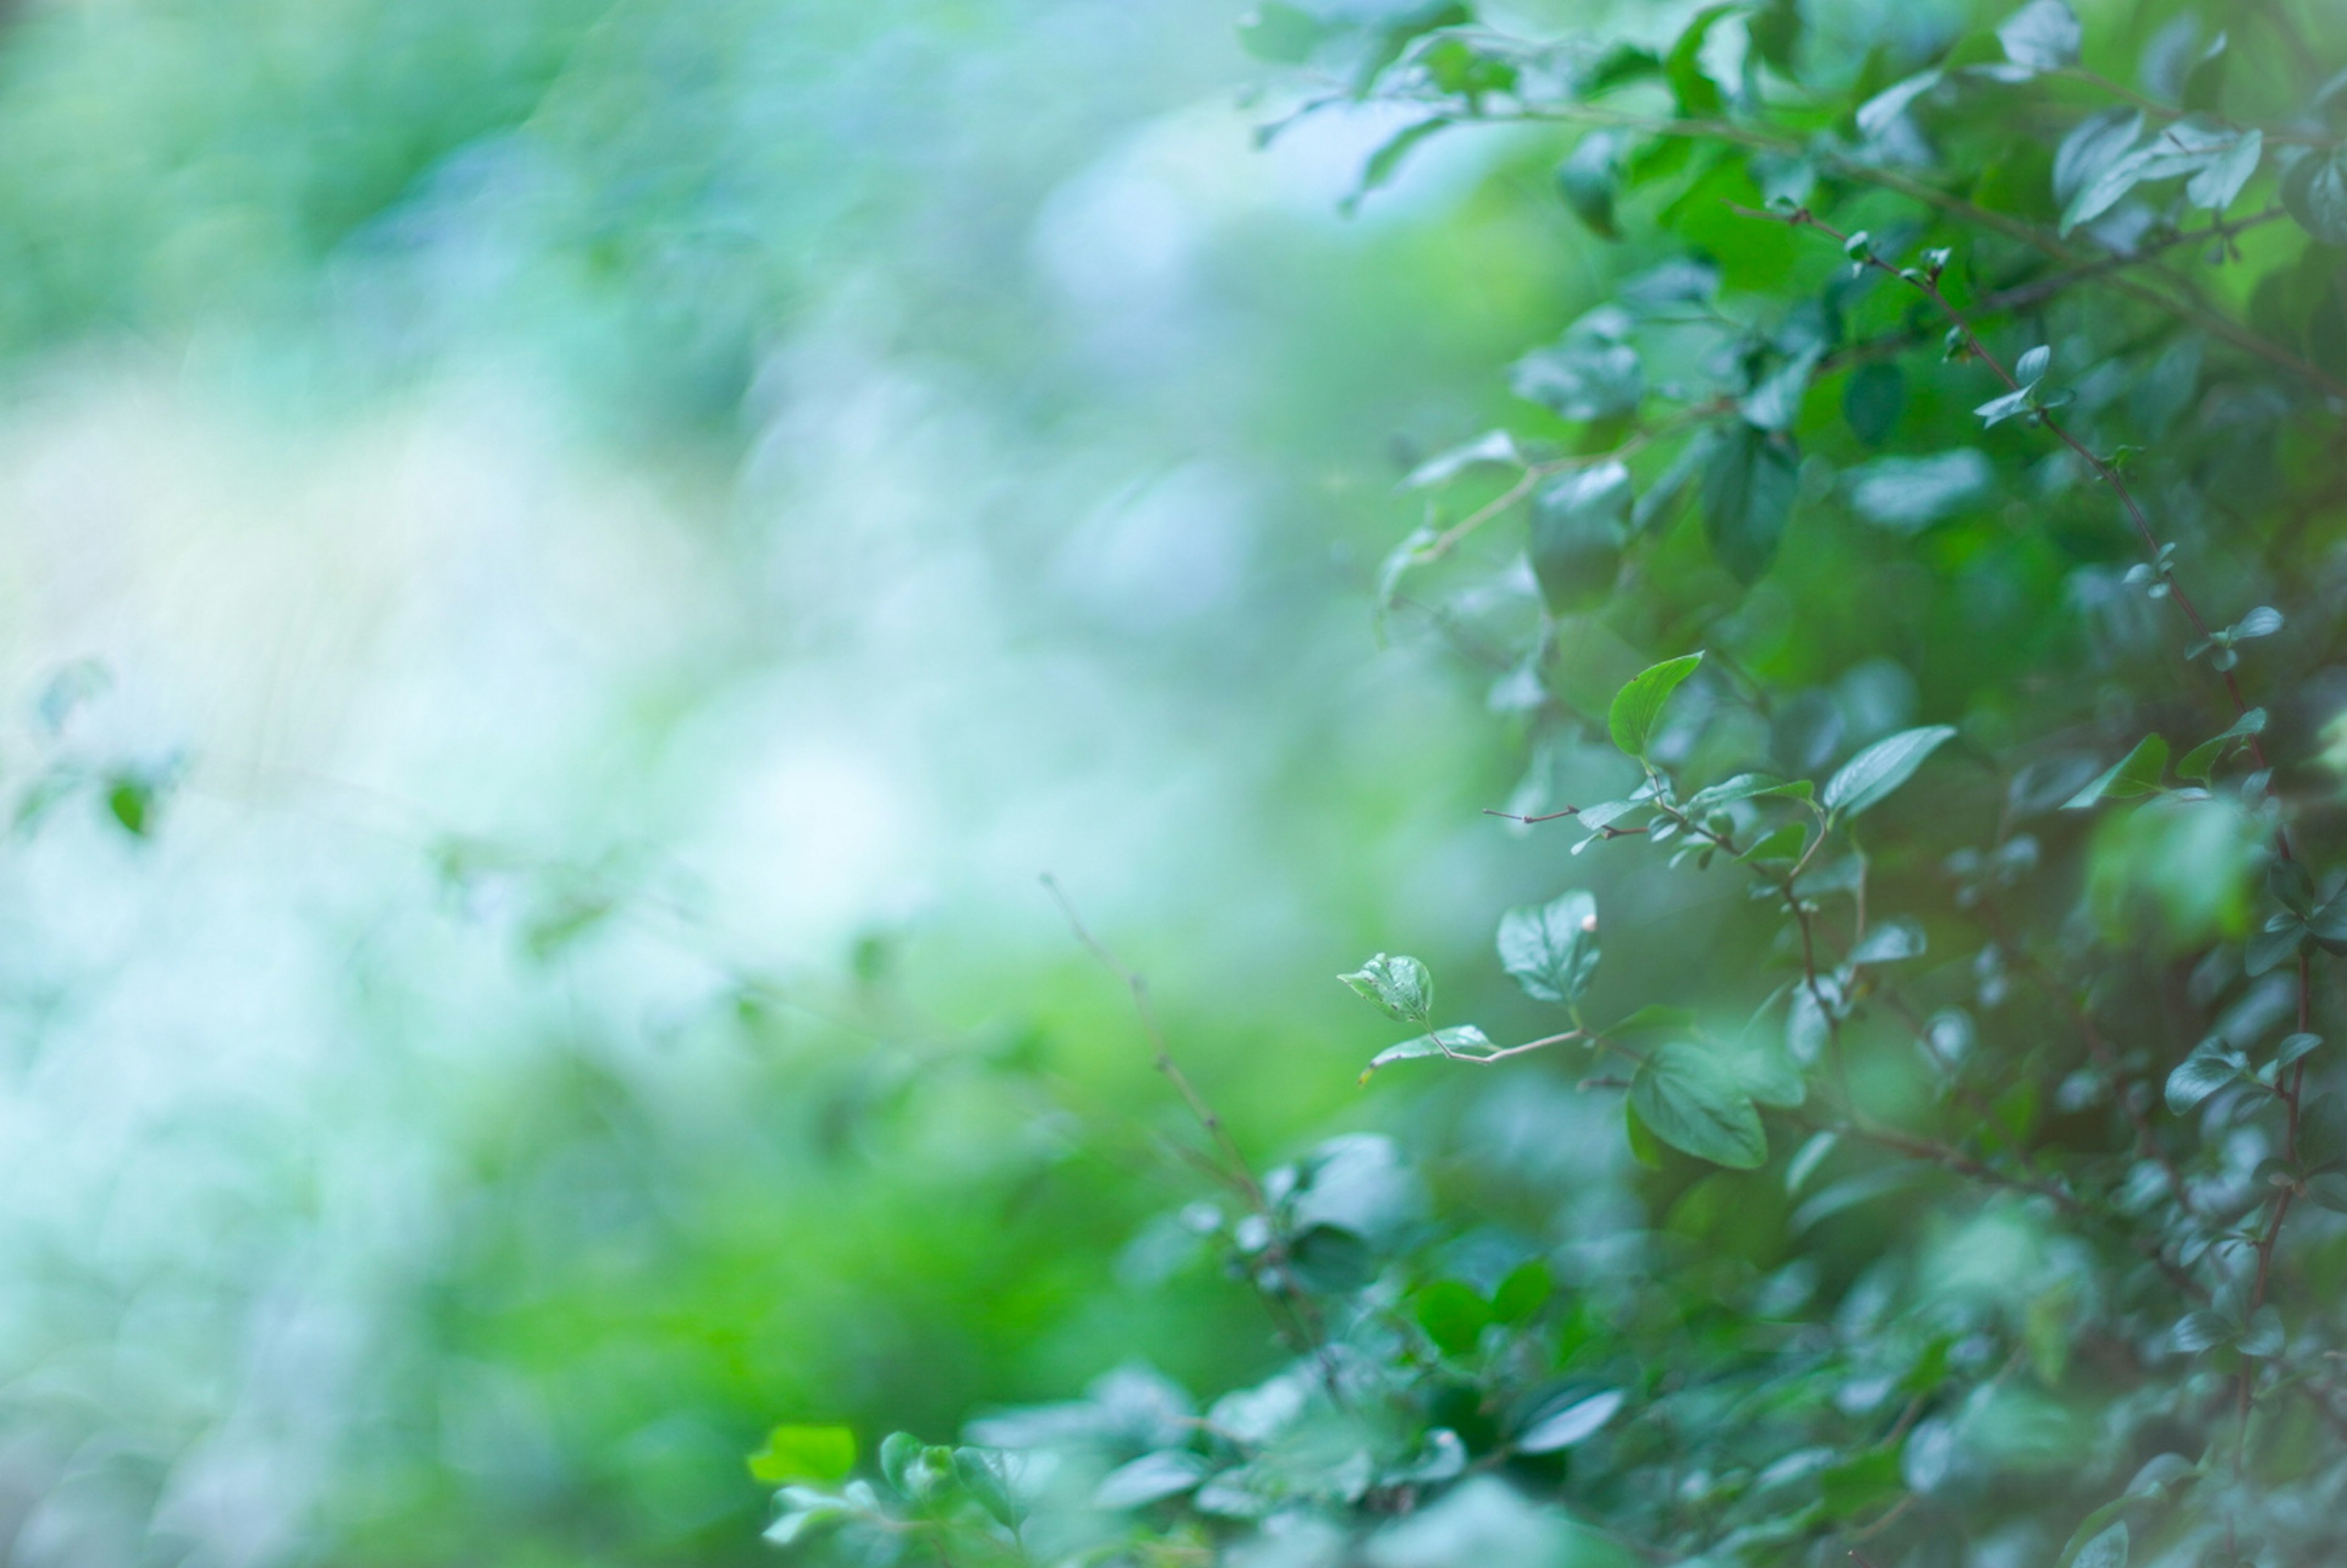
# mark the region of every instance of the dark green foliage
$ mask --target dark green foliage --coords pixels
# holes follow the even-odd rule
[[[1111,1384],[1028,1425],[1030,1516],[930,1512],[902,1485],[789,1501],[779,1534],[845,1508],[856,1553],[889,1559],[902,1532],[934,1531],[956,1560],[1429,1563],[2295,1565],[2347,1561],[2347,1145],[2332,1052],[2347,930],[2346,746],[2333,610],[2347,584],[2340,251],[2347,241],[2346,33],[2329,6],[2031,3],[1935,30],[1892,5],[1706,7],[1665,38],[1523,40],[1431,10],[1378,32],[1351,86],[1425,123],[1553,122],[1559,142],[1491,200],[1563,201],[1607,287],[1507,374],[1527,410],[1411,475],[1438,509],[1389,559],[1384,583],[1489,641],[1530,772],[1513,815],[1542,898],[1499,917],[1497,956],[1522,999],[1445,975],[1481,1023],[1439,1020],[1425,965],[1381,956],[1345,980],[1417,1037],[1373,1052],[1433,1096],[1502,1078],[1482,1132],[1424,1150],[1352,1136],[1258,1181],[1219,1143],[1229,1264],[1281,1326],[1295,1359],[1262,1385],[1209,1399]],[[1510,1161],[1495,1130],[1592,1158]],[[1670,526],[1692,489],[1701,534]]]

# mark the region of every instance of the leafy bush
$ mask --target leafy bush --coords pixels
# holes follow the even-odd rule
[[[1513,364],[1509,423],[1413,467],[1429,518],[1383,565],[1379,605],[1499,655],[1491,699],[1532,760],[1508,813],[1560,891],[1499,921],[1499,961],[1553,1022],[1516,1031],[1450,1015],[1424,963],[1381,953],[1343,979],[1410,1036],[1368,1055],[1372,1072],[1516,1074],[1514,1133],[1423,1149],[1356,1132],[1258,1175],[1159,1046],[1159,1061],[1204,1122],[1197,1157],[1221,1188],[1179,1216],[1260,1299],[1294,1356],[1271,1379],[1204,1400],[1136,1366],[1108,1374],[1082,1400],[978,1421],[958,1447],[890,1436],[860,1480],[845,1434],[784,1429],[757,1463],[783,1492],[774,1541],[855,1561],[1463,1563],[2318,1563],[2347,1553],[2347,1409],[2337,1305],[2347,1263],[2347,1122],[2332,1047],[2347,925],[2339,827],[2338,529],[2347,354],[2347,39],[2327,5],[2027,5],[1973,27],[1945,6],[1710,5],[1661,42],[1518,39],[1449,3],[1336,15],[1267,3],[1242,26],[1250,48],[1295,67],[1297,117],[1377,101],[1403,126],[1364,171],[1368,199],[1428,142],[1501,122],[1534,128],[1608,297]],[[1633,997],[1607,987],[1613,948],[1670,982]],[[1581,1099],[1545,1092],[1560,1061]]]

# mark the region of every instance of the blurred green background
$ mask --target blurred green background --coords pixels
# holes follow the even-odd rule
[[[1593,280],[1535,138],[1434,146],[1350,220],[1337,207],[1389,123],[1333,115],[1258,149],[1232,9],[1209,0],[25,0],[0,20],[0,636],[11,720],[0,774],[24,818],[0,869],[0,1540],[12,1564],[753,1563],[766,1500],[742,1459],[777,1419],[948,1433],[986,1405],[1063,1397],[1132,1358],[1212,1386],[1276,1358],[1260,1309],[1187,1252],[1174,1214],[1202,1190],[1165,1144],[1187,1134],[1113,979],[1088,961],[1037,881],[1048,870],[1159,996],[1177,1051],[1264,1162],[1337,1128],[1492,1116],[1563,1083],[1353,1086],[1379,1033],[1331,977],[1380,946],[1496,979],[1489,955],[1444,948],[1556,875],[1488,818],[1525,767],[1489,713],[1473,630],[1368,614],[1376,559],[1418,517],[1393,482],[1415,458],[1493,422],[1503,362],[1576,313]],[[163,786],[138,835],[122,825],[122,780]]]

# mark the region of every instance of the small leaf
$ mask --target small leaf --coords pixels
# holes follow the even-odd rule
[[[1634,1075],[1629,1098],[1641,1121],[1663,1142],[1701,1159],[1736,1169],[1755,1169],[1767,1158],[1766,1136],[1755,1105],[1726,1064],[1698,1046],[1671,1041],[1652,1052]]]
[[[2230,636],[2235,641],[2272,636],[2282,629],[2285,620],[2280,612],[2270,606],[2260,606],[2251,610],[2228,630]]]
[[[1093,1507],[1120,1512],[1141,1507],[1194,1490],[1211,1471],[1211,1466],[1202,1456],[1184,1450],[1163,1450],[1146,1453],[1108,1473],[1099,1481],[1092,1497]]]
[[[2244,969],[2252,978],[2265,974],[2298,955],[2305,942],[2314,935],[2308,921],[2290,913],[2271,918],[2264,928],[2249,938],[2244,956]]]
[[[2308,1182],[2308,1195],[2311,1201],[2334,1212],[2347,1213],[2347,1173],[2330,1172],[2315,1175]]]
[[[1477,1061],[1485,1060],[1499,1050],[1476,1025],[1454,1025],[1388,1048],[1377,1053],[1358,1079],[1364,1085],[1378,1070],[1397,1061],[1433,1057]]]
[[[953,1450],[954,1470],[967,1491],[992,1518],[1007,1529],[1017,1529],[1021,1512],[1014,1491],[1011,1473],[1013,1458],[1000,1450],[961,1447]]]
[[[1427,967],[1412,957],[1375,955],[1358,971],[1338,977],[1342,981],[1398,1021],[1425,1023],[1430,1019],[1433,999],[1433,983]]]
[[[2084,33],[2078,18],[2062,0],[2034,0],[1996,29],[2010,61],[2033,72],[2057,71],[2077,64]]]
[[[2114,1523],[2087,1542],[2072,1560],[2071,1568],[2127,1568],[2130,1548],[2129,1527],[2122,1521]]]
[[[2248,711],[2222,733],[2197,746],[2177,764],[2175,770],[2178,777],[2204,784],[2209,782],[2216,765],[2227,753],[2263,732],[2268,718],[2264,708],[2254,708]]]
[[[1511,385],[1516,395],[1548,407],[1568,421],[1593,421],[1634,412],[1644,395],[1644,373],[1637,352],[1624,339],[1630,324],[1626,313],[1609,307],[1593,312],[1567,330],[1556,343],[1524,355],[1511,369]]]
[[[2219,1037],[2211,1037],[2198,1046],[2171,1071],[2166,1084],[2165,1096],[2168,1108],[2178,1116],[2187,1114],[2209,1097],[2243,1077],[2247,1060]]]
[[[841,1426],[777,1425],[769,1431],[764,1446],[747,1459],[750,1475],[764,1484],[777,1486],[802,1481],[829,1483],[843,1480],[854,1468],[857,1450],[852,1430]]]
[[[2033,406],[2034,387],[2024,387],[1992,399],[1977,406],[1973,412],[1984,421],[1984,428],[1992,428],[2005,420],[2029,413]]]
[[[1878,964],[1921,957],[1926,951],[1926,938],[1921,927],[1911,920],[1899,919],[1877,923],[1850,951],[1847,961],[1855,965]]]
[[[1309,1226],[1288,1245],[1289,1267],[1298,1284],[1317,1295],[1347,1295],[1367,1286],[1378,1276],[1377,1258],[1368,1240],[1355,1231],[1336,1225],[1323,1224]]]
[[[2170,1345],[2181,1353],[2197,1354],[2216,1347],[2231,1343],[2240,1332],[2239,1326],[2218,1311],[2200,1309],[2188,1314],[2176,1324],[2170,1335]]]
[[[1905,395],[1904,376],[1896,364],[1886,363],[1867,364],[1853,374],[1846,388],[1842,405],[1845,420],[1860,441],[1870,446],[1880,446],[1891,436],[1903,409]]]
[[[1738,581],[1749,585],[1766,573],[1777,553],[1799,487],[1796,453],[1789,441],[1775,437],[1752,425],[1737,420],[1714,439],[1702,473],[1700,492],[1706,535],[1716,559]]]
[[[1621,238],[1614,211],[1621,183],[1624,139],[1614,132],[1601,130],[1586,134],[1559,166],[1555,177],[1559,194],[1582,222],[1597,235],[1609,240]]]
[[[1503,429],[1491,429],[1473,440],[1437,455],[1413,468],[1401,483],[1402,489],[1427,488],[1441,485],[1471,466],[1479,465],[1522,466],[1523,458],[1511,433]]]
[[[2254,128],[2240,134],[2224,153],[2190,178],[2186,187],[2186,198],[2196,206],[2220,214],[2228,209],[2255,174],[2263,152],[2263,132]]]
[[[2268,1305],[2260,1307],[2250,1317],[2238,1343],[2238,1348],[2242,1355],[2260,1358],[2270,1358],[2280,1355],[2287,1344],[2287,1334],[2278,1311],[2274,1307]]]
[[[1622,1389],[1611,1389],[1574,1400],[1532,1420],[1512,1445],[1518,1452],[1542,1455],[1569,1448],[1594,1435],[1618,1412],[1627,1397]]]
[[[2318,149],[2302,155],[2283,177],[2280,191],[2282,203],[2294,220],[2310,233],[2328,246],[2347,246],[2347,149],[2334,149],[2326,153]]]
[[[1503,1323],[1521,1324],[1532,1318],[1549,1299],[1553,1290],[1553,1281],[1546,1265],[1536,1258],[1521,1265],[1505,1276],[1492,1295],[1493,1316]]]
[[[1696,670],[1704,656],[1700,651],[1652,665],[1630,681],[1615,695],[1609,708],[1608,722],[1611,737],[1617,749],[1633,757],[1644,758],[1663,706],[1673,692]]]
[[[2041,344],[2025,351],[2015,363],[2014,372],[2014,378],[2024,386],[2033,385],[2043,378],[2049,369],[2052,356],[2050,346]]]
[[[1788,1196],[1797,1195],[1816,1170],[1839,1144],[1839,1134],[1830,1129],[1813,1133],[1787,1164],[1784,1179],[1785,1189]]]
[[[1371,154],[1354,190],[1342,200],[1342,209],[1348,212],[1357,208],[1363,198],[1389,183],[1409,154],[1417,145],[1454,123],[1449,118],[1439,117],[1411,125],[1392,136]]]
[[[1821,796],[1828,811],[1853,816],[1871,807],[1904,784],[1930,754],[1957,733],[1952,726],[1938,725],[1908,730],[1872,743],[1850,760],[1829,780]]]
[[[2286,1069],[2321,1047],[2323,1042],[2321,1035],[2301,1031],[2290,1034],[2281,1040],[2277,1048],[2275,1065],[2277,1069]]]
[[[1503,967],[1533,999],[1574,1005],[1585,992],[1599,959],[1598,922],[1594,898],[1586,891],[1573,890],[1543,906],[1513,908],[1505,914],[1498,929],[1497,946]]]
[[[1988,494],[1994,469],[1983,453],[1968,447],[1917,457],[1882,457],[1849,471],[1844,481],[1853,508],[1870,521],[1901,534],[1912,534],[1964,509]]]
[[[1553,478],[1534,497],[1531,517],[1528,556],[1545,600],[1553,613],[1563,614],[1589,610],[1605,601],[1614,589],[1627,539],[1633,492],[1628,468],[1618,461],[1609,461]]]
[[[2161,735],[2150,734],[2137,743],[2126,757],[2083,787],[2064,804],[2064,810],[2086,810],[2102,801],[2134,799],[2160,793],[2168,756],[2168,746]]]
[[[1414,1304],[1414,1317],[1439,1349],[1452,1357],[1467,1357],[1476,1349],[1483,1329],[1492,1322],[1491,1307],[1476,1291],[1455,1280],[1444,1279],[1432,1282],[1419,1292]]]
[[[2056,201],[2066,208],[2085,188],[2133,149],[2145,127],[2141,111],[2115,107],[2085,118],[2065,136],[2056,152],[2051,178]]]
[[[1781,781],[1758,774],[1742,774],[1702,790],[1687,800],[1684,809],[1692,815],[1747,799],[1775,797],[1810,799],[1815,788],[1808,780]]]
[[[1855,121],[1862,136],[1870,139],[1880,138],[1915,100],[1940,84],[1944,73],[1935,68],[1906,77],[1861,103],[1855,111]]]
[[[1710,29],[1722,16],[1741,7],[1731,4],[1716,4],[1700,9],[1683,30],[1664,60],[1664,75],[1672,90],[1681,116],[1701,118],[1717,114],[1724,105],[1720,89],[1703,70],[1699,57]]]

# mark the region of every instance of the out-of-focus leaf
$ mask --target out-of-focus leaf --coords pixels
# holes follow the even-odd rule
[[[1766,1136],[1755,1105],[1729,1069],[1714,1055],[1691,1043],[1668,1042],[1651,1052],[1634,1075],[1629,1097],[1642,1122],[1663,1142],[1701,1159],[1732,1168],[1753,1169],[1766,1160]]]
[[[1845,389],[1842,407],[1846,422],[1862,443],[1878,447],[1885,442],[1898,423],[1905,400],[1905,378],[1896,364],[1880,362],[1864,365],[1853,374]]]
[[[1624,1389],[1609,1389],[1591,1395],[1578,1396],[1551,1410],[1535,1415],[1512,1446],[1519,1452],[1542,1454],[1567,1449],[1594,1436],[1616,1415],[1627,1399]]]
[[[1628,536],[1633,494],[1629,471],[1622,463],[1611,460],[1555,477],[1533,497],[1527,553],[1536,579],[1552,611],[1563,614],[1587,610],[1605,601],[1614,587]]]
[[[1842,477],[1852,506],[1866,519],[1898,533],[1914,533],[1964,509],[1985,496],[1993,479],[1993,468],[1984,454],[1972,448],[1959,448],[1922,457],[1882,457],[1850,470]]]
[[[2155,733],[2143,738],[2124,758],[2080,789],[2065,805],[2065,810],[2086,810],[2106,800],[2137,799],[2160,792],[2170,752],[2165,739]]]
[[[1773,561],[1787,526],[1799,487],[1797,460],[1789,442],[1739,421],[1716,438],[1703,470],[1701,494],[1706,533],[1715,558],[1737,580],[1749,585],[1765,574]]]
[[[761,1482],[776,1486],[803,1481],[831,1483],[842,1480],[855,1468],[856,1447],[853,1432],[844,1426],[777,1425],[769,1431],[764,1445],[747,1459],[750,1474]]]
[[[2084,33],[2077,16],[2063,0],[2033,0],[1999,26],[1996,32],[2010,61],[2034,73],[2065,69],[2078,63]]]

